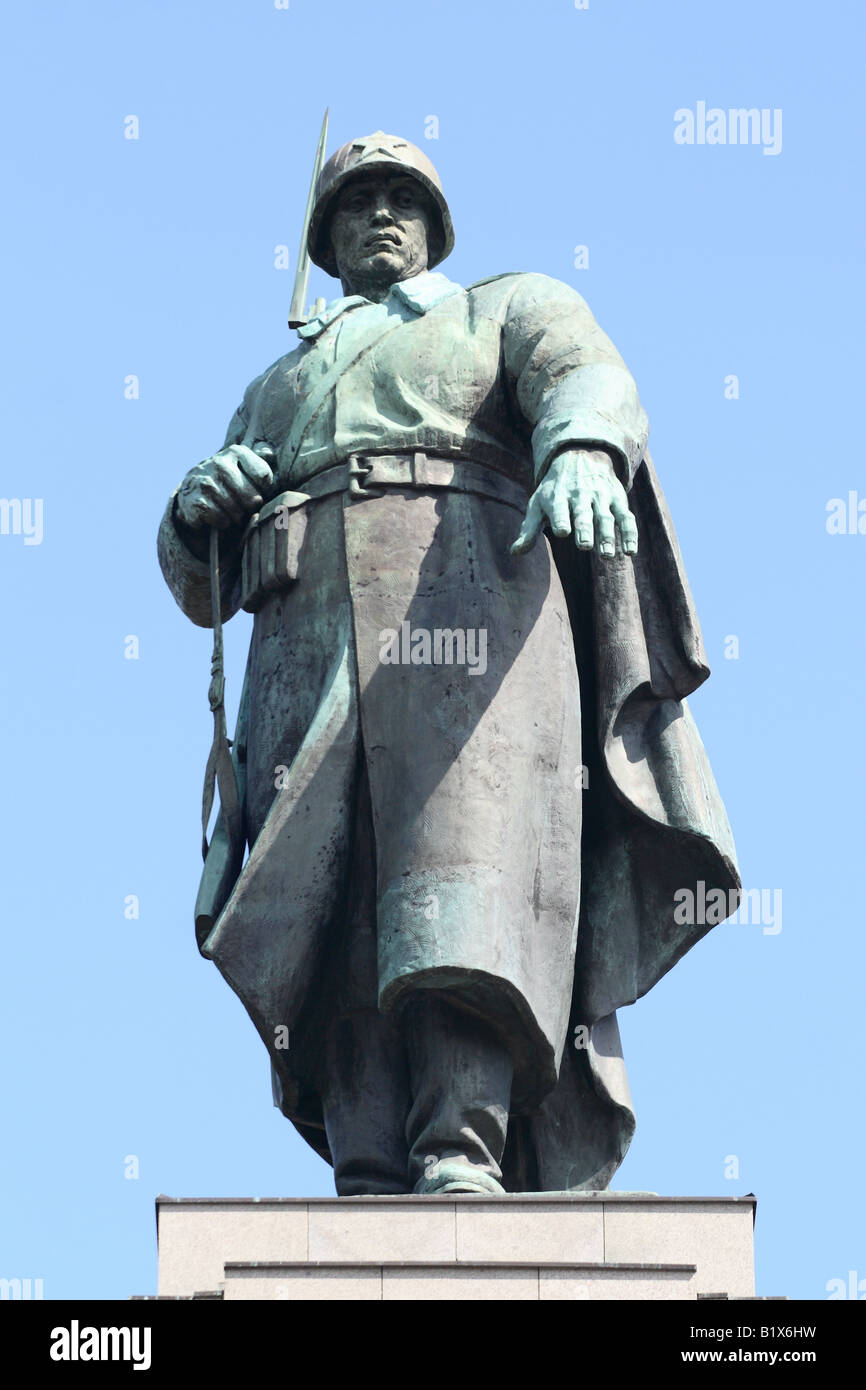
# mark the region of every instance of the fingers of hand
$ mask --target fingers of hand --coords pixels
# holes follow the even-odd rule
[[[233,516],[235,520],[241,520],[245,515],[257,510],[262,505],[263,499],[262,494],[258,487],[241,467],[233,452],[223,452],[208,462],[210,476],[217,485],[221,487],[223,495],[222,504]]]
[[[596,545],[599,552],[602,556],[613,556],[615,552],[615,522],[607,500],[596,496],[593,501],[593,511],[595,522]]]
[[[581,490],[575,493],[571,500],[571,507],[573,522],[573,529],[576,543],[579,549],[592,549],[594,542],[594,530],[593,507],[591,496]]]
[[[636,521],[629,508],[625,497],[617,495],[612,501],[610,509],[619,528],[624,553],[633,555],[637,553],[638,545],[638,537]]]
[[[231,525],[235,519],[232,514],[224,505],[222,492],[208,475],[201,475],[184,486],[178,498],[178,510],[182,520],[192,528],[211,527],[224,529]]]
[[[257,487],[244,472],[233,452],[223,451],[200,464],[187,475],[179,495],[178,506],[182,519],[193,527],[214,526],[220,529],[239,522],[262,505],[262,496]]]
[[[510,553],[515,554],[525,553],[533,547],[543,524],[545,516],[536,492],[530,498],[521,528],[515,541],[510,548]]]
[[[543,483],[531,497],[521,531],[511,549],[513,553],[523,553],[533,546],[544,523],[548,521],[554,536],[565,536],[573,531],[578,548],[588,550],[595,548],[602,557],[613,557],[616,553],[616,530],[619,526],[623,553],[634,555],[637,550],[637,528],[624,492],[611,491],[608,479],[600,476],[578,486],[569,487],[562,478]]]
[[[564,536],[573,531],[577,547],[584,550],[596,549],[599,555],[610,558],[616,554],[616,533],[619,528],[623,554],[634,555],[637,551],[637,525],[629,508],[627,496],[606,454],[581,451],[562,451],[554,461],[547,477],[534,495],[548,519],[554,536]]]
[[[609,479],[594,478],[572,490],[570,502],[576,543],[579,549],[596,549],[601,556],[610,557],[616,555],[616,529],[619,528],[624,554],[634,555],[637,551],[637,527],[624,491],[620,488],[611,489]]]
[[[568,536],[572,529],[570,510],[569,488],[565,480],[560,477],[550,484],[543,483],[539,490],[540,504],[547,513],[553,534],[557,536]]]
[[[258,453],[246,446],[238,444],[220,452],[224,455],[229,454],[234,457],[243,473],[262,494],[268,490],[273,481],[273,470],[269,463]]]

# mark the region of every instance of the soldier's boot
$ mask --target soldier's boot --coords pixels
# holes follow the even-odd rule
[[[508,1123],[513,1069],[510,1056],[490,1027],[439,997],[435,991],[420,991],[408,1001],[401,1015],[407,1053],[412,1103],[405,1126],[409,1151],[408,1176],[414,1192],[420,1194],[459,1192],[503,1194],[501,1167]]]

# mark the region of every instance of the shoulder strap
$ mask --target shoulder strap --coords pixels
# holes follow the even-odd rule
[[[525,272],[504,272],[483,278],[473,283],[466,287],[467,291],[477,288],[504,278],[509,278]]]
[[[239,793],[227,733],[224,699],[225,692],[219,563],[218,531],[212,527],[210,534],[210,573],[214,643],[209,701],[214,720],[213,740],[205,772],[202,802],[202,855],[207,860],[209,847],[207,829],[214,798],[215,786],[219,788],[221,808],[230,847],[233,852],[240,846],[242,853],[243,837]]]
[[[318,380],[304,400],[295,416],[288,436],[281,450],[281,471],[287,475],[297,457],[307,431],[332,393],[339,379],[357,364],[360,359],[382,340],[404,324],[405,320],[399,319],[394,323],[383,327],[380,321],[356,343],[355,350],[351,356],[338,362]]]

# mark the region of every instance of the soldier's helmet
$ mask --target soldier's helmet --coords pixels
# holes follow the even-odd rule
[[[336,197],[347,182],[365,173],[399,173],[419,183],[427,193],[435,214],[431,230],[428,265],[431,269],[445,259],[454,246],[454,234],[450,213],[438,175],[432,163],[419,148],[400,137],[377,131],[372,134],[349,142],[341,147],[324,165],[317,184],[315,202],[308,233],[308,250],[312,261],[333,276],[339,275],[328,237],[329,219]]]

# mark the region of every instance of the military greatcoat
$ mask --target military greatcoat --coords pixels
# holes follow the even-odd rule
[[[290,1040],[306,1035],[322,990],[371,991],[380,1011],[397,1010],[414,989],[436,989],[492,1023],[513,1055],[515,1080],[503,1179],[510,1190],[582,1190],[605,1187],[626,1151],[634,1126],[615,1012],[645,993],[709,927],[676,924],[674,893],[698,882],[727,891],[739,885],[728,820],[685,699],[709,674],[674,532],[647,448],[647,422],[632,377],[579,293],[544,274],[506,274],[465,289],[438,272],[394,285],[381,305],[356,295],[336,300],[301,330],[302,343],[251,383],[229,427],[225,443],[268,444],[276,458],[274,496],[248,526],[221,535],[221,605],[226,619],[243,606],[255,614],[247,682],[235,748],[250,854],[243,867],[218,828],[205,868],[197,911],[200,946],[244,1001],[269,1051],[283,1111],[322,1155],[329,1158],[317,1091]],[[606,449],[628,494],[639,532],[638,556],[579,554],[573,541],[543,537],[524,557],[509,554],[529,495],[562,448]],[[211,624],[209,572],[199,538],[179,521],[173,495],[160,528],[160,564],[175,598],[194,623]],[[353,918],[353,851],[363,815],[376,852],[371,921]],[[336,954],[361,962],[335,974]]]

